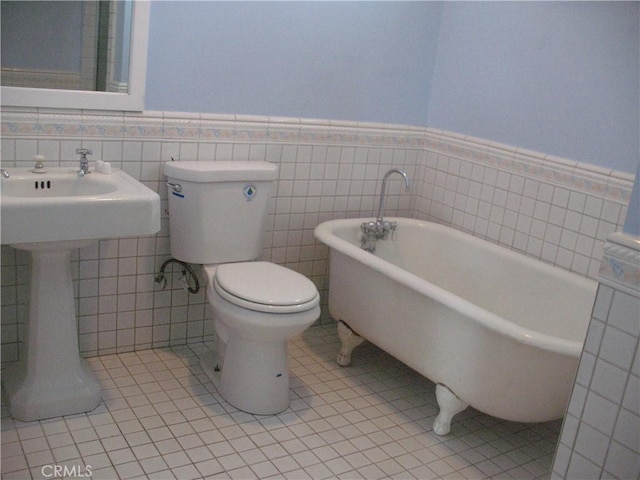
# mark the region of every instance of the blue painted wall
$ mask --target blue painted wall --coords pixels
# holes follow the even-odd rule
[[[146,109],[154,110],[205,112],[370,121],[424,125],[436,51],[442,4],[433,2],[239,2],[164,1],[152,3]]]
[[[152,2],[146,109],[156,110],[249,114],[382,122],[428,126],[479,137],[635,174],[640,154],[640,99],[639,36],[640,13],[638,2],[252,2],[160,1]]]
[[[435,71],[428,110],[428,125],[632,173],[637,169],[640,136],[639,2],[448,2],[444,6]]]
[[[640,162],[638,166],[629,206],[623,230],[626,233],[640,238]]]

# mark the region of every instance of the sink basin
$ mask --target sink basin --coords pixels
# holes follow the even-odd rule
[[[118,190],[118,185],[115,176],[112,180],[111,175],[87,175],[83,177],[76,175],[70,175],[65,171],[52,173],[41,179],[27,173],[17,177],[13,175],[1,185],[3,197],[19,197],[36,198],[90,196],[109,194]]]
[[[72,255],[77,249],[106,238],[148,235],[156,233],[160,228],[160,201],[158,195],[124,172],[117,170],[110,174],[90,173],[80,177],[73,168],[50,168],[47,173],[34,173],[28,168],[10,168],[9,177],[0,179],[1,242],[29,252],[32,258],[29,303],[29,315],[25,324],[24,349],[17,364],[3,370],[4,389],[10,414],[16,419],[26,422],[95,410],[102,398],[100,385],[86,362],[79,355],[78,334],[73,283],[70,265]]]
[[[77,174],[77,169],[59,167],[47,169],[47,173],[37,174],[26,168],[9,168],[10,178],[1,178],[1,244],[8,244],[93,239],[147,235],[156,233],[160,227],[160,200],[157,194],[124,172],[117,169],[110,174],[93,172],[82,177]]]

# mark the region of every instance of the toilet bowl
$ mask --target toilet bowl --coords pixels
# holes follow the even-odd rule
[[[314,284],[304,276],[284,267],[268,262],[243,262],[204,267],[208,283],[207,296],[213,311],[215,329],[219,339],[218,350],[203,358],[201,363],[204,370],[218,388],[223,398],[233,406],[248,413],[263,415],[279,413],[289,407],[289,373],[287,355],[287,341],[308,327],[320,317],[319,295]]]

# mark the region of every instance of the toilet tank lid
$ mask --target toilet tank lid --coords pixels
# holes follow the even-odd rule
[[[270,181],[276,179],[278,167],[272,163],[260,161],[171,161],[164,164],[164,174],[168,177],[179,180],[189,181],[201,183],[214,182],[247,181]]]

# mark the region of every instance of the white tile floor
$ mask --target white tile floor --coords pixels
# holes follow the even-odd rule
[[[432,383],[367,342],[355,350],[353,366],[341,368],[334,361],[339,345],[334,326],[315,326],[289,343],[292,401],[289,409],[276,416],[255,416],[237,410],[223,400],[199,366],[198,355],[210,348],[201,344],[96,357],[88,359],[101,381],[105,400],[94,412],[27,423],[11,420],[2,401],[2,479],[57,478],[66,471],[68,478],[117,479],[283,478],[292,479],[462,478],[469,479],[489,478],[520,479],[547,478],[560,428],[560,421],[533,425],[504,422],[469,409],[455,417],[451,434],[443,438],[432,433],[431,426],[437,411]]]

